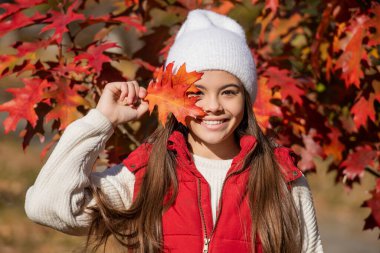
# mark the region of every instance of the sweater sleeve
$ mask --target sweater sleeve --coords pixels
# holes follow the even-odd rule
[[[100,152],[104,149],[106,142],[113,133],[112,124],[102,113],[92,108],[86,116],[73,122],[67,127],[53,151],[39,173],[34,183],[26,192],[25,209],[27,216],[35,222],[72,235],[83,235],[87,233],[90,222],[89,212],[85,210],[87,206],[96,204],[88,189],[92,183],[102,191],[115,208],[126,208],[131,204],[135,176],[121,164],[108,169],[102,172],[92,172],[93,166]]]
[[[296,205],[299,210],[304,229],[304,237],[303,252],[308,253],[323,253],[323,250],[321,240],[317,223],[313,201],[311,191],[305,176],[303,176],[293,181],[292,187],[292,194]]]

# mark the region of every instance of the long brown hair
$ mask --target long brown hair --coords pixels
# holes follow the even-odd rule
[[[161,147],[166,147],[169,136],[174,130],[178,130],[186,134],[186,128],[178,122],[171,116],[165,128],[158,128],[147,141],[152,144],[152,149],[147,166],[145,175],[138,193],[130,208],[126,210],[118,210],[113,208],[104,195],[98,188],[92,186],[92,193],[97,202],[96,206],[91,208],[92,222],[87,236],[86,252],[90,245],[94,253],[101,245],[105,246],[111,236],[130,252],[143,253],[157,253],[162,252],[163,245],[162,236],[162,213],[173,204],[177,195],[178,185],[175,168],[176,168],[175,155],[172,151]],[[274,157],[273,145],[263,133],[259,127],[252,110],[252,105],[248,95],[245,91],[245,113],[241,123],[235,132],[237,139],[246,134],[256,136],[258,143],[256,148],[249,153],[243,162],[243,166],[250,166],[250,175],[247,188],[249,196],[252,221],[252,242],[253,248],[258,234],[262,243],[264,252],[279,253],[298,253],[302,251],[302,245],[303,237],[301,220],[290,192],[280,171],[279,166]],[[164,202],[164,197],[170,192],[169,200]]]

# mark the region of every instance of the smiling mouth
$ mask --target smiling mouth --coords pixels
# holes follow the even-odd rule
[[[208,125],[210,126],[223,124],[224,122],[228,121],[227,119],[217,120],[204,120],[206,119],[197,118],[196,121],[197,123],[202,124]]]
[[[223,120],[202,120],[203,123],[207,125],[216,125],[221,124],[225,121]]]

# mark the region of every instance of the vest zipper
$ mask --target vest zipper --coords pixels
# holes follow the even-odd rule
[[[201,215],[201,219],[202,225],[204,232],[204,238],[203,253],[208,253],[208,250],[211,238],[214,233],[215,230],[220,216],[222,204],[222,198],[220,199],[219,204],[219,211],[216,219],[215,224],[213,228],[209,237],[208,238],[206,224],[202,207],[201,202],[201,181],[202,180],[198,179],[198,192],[199,190],[198,198],[198,202],[199,210]],[[222,186],[222,190],[221,195],[222,197],[224,186],[226,181],[230,176],[235,174],[239,172],[233,172],[233,173],[228,174],[224,181]]]
[[[208,238],[207,231],[207,229],[206,224],[202,207],[201,202],[201,181],[202,180],[198,179],[198,193],[199,191],[198,198],[198,203],[199,209],[201,216],[202,227],[204,232],[204,236],[203,253],[208,253],[208,248],[210,240],[210,238]]]

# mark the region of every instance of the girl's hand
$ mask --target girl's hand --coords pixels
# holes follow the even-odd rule
[[[119,124],[138,119],[148,110],[148,102],[143,100],[147,94],[146,89],[142,87],[135,81],[130,81],[126,82],[114,82],[108,83],[105,87],[96,107],[99,111],[109,119],[114,127],[115,127]]]

